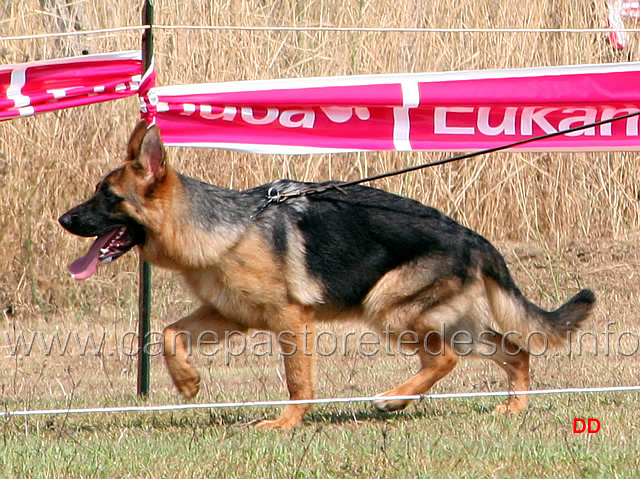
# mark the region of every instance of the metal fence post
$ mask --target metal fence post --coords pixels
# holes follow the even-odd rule
[[[150,333],[151,329],[150,322],[151,274],[151,265],[140,258],[139,279],[139,298],[138,307],[139,317],[138,340],[138,363],[137,394],[141,397],[147,397],[149,393],[150,373],[150,357],[149,353]],[[154,12],[151,0],[145,0],[142,12],[142,23],[150,27],[143,32],[142,42],[143,62],[143,75],[150,65],[153,57],[153,36],[151,27],[153,23],[153,16]]]

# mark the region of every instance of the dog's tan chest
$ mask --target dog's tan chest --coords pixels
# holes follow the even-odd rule
[[[270,323],[277,320],[278,312],[289,302],[285,276],[279,263],[264,243],[258,236],[248,235],[225,255],[216,265],[206,268],[186,271],[182,273],[188,286],[201,301],[214,307],[225,316],[249,327],[256,328],[268,327]]]

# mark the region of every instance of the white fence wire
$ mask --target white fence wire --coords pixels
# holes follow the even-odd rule
[[[51,415],[140,412],[152,412],[175,411],[194,409],[220,409],[254,407],[269,407],[306,404],[315,405],[321,405],[343,403],[356,403],[373,402],[380,399],[389,400],[414,400],[418,401],[427,400],[499,397],[545,395],[599,393],[640,391],[640,386],[613,386],[611,387],[572,388],[518,391],[480,392],[460,393],[447,393],[420,395],[388,396],[383,397],[377,396],[337,398],[323,398],[303,400],[291,400],[253,401],[170,405],[105,407],[97,408],[75,408],[40,410],[4,411],[0,413],[0,417],[36,416]]]

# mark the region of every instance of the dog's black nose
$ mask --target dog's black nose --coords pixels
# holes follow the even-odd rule
[[[69,213],[64,213],[58,220],[58,221],[62,227],[68,230],[71,226],[73,222],[73,216]]]

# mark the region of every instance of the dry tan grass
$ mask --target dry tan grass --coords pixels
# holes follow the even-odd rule
[[[57,216],[91,191],[96,180],[120,159],[128,132],[137,118],[137,100],[131,99],[2,123],[0,127],[0,238],[3,246],[0,261],[0,306],[7,315],[58,312],[89,308],[98,296],[117,298],[123,308],[135,299],[135,258],[131,254],[79,287],[66,276],[66,264],[87,245],[63,233],[56,223]],[[611,62],[638,58],[638,42],[621,54],[610,49],[604,34],[480,33],[337,33],[160,31],[156,32],[159,84],[325,75],[456,70]],[[521,240],[543,242],[553,248],[570,238],[621,236],[640,227],[639,181],[634,154],[529,154],[501,154],[382,181],[375,186],[416,198],[439,208],[493,240]],[[432,27],[603,27],[605,16],[603,2],[561,1],[499,2],[484,0],[447,0],[439,2],[345,1],[328,0],[263,2],[238,0],[194,1],[156,1],[156,24],[341,26]],[[429,161],[443,155],[428,153],[370,153],[310,157],[256,156],[230,152],[172,149],[171,160],[181,171],[221,185],[243,188],[286,176],[306,180],[347,179]],[[124,0],[105,2],[46,0],[27,0],[0,5],[0,35],[9,35],[80,30],[139,24],[139,10]],[[139,48],[137,32],[0,43],[0,62],[11,63],[79,54],[85,49],[94,53]]]

